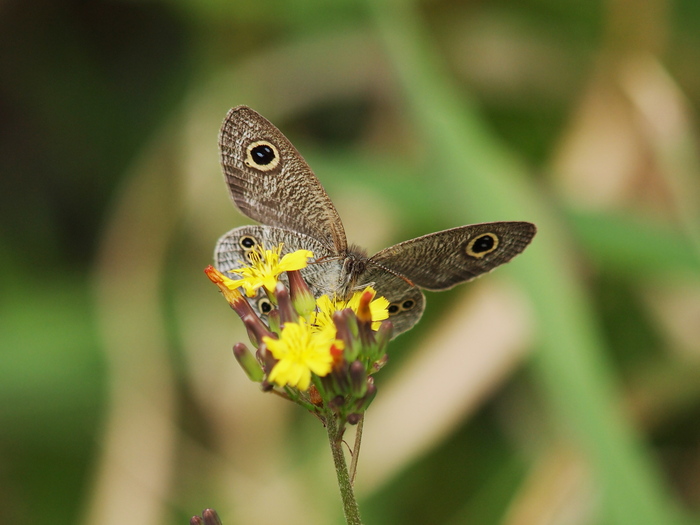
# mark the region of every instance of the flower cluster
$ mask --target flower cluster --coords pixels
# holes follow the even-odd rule
[[[347,298],[324,295],[314,298],[300,271],[314,254],[303,249],[281,257],[281,245],[271,251],[259,246],[248,252],[249,265],[230,271],[239,278],[232,279],[210,266],[204,270],[210,280],[216,284],[232,308],[241,318],[256,349],[255,355],[242,342],[234,345],[234,355],[250,379],[261,383],[264,390],[271,390],[303,406],[323,419],[331,415],[352,424],[357,423],[376,393],[372,376],[387,360],[385,348],[391,336],[391,323],[387,321],[389,303],[369,286]],[[246,297],[265,297],[269,299],[270,311],[256,312]],[[288,288],[279,278],[284,272],[287,276]]]

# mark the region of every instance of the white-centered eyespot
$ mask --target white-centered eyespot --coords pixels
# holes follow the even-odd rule
[[[499,239],[497,235],[493,233],[485,233],[477,236],[468,243],[465,250],[467,255],[477,258],[481,258],[497,249],[499,243]]]
[[[273,170],[279,165],[280,159],[280,155],[278,150],[271,142],[264,140],[260,140],[251,143],[247,146],[245,164],[250,167],[264,172]]]

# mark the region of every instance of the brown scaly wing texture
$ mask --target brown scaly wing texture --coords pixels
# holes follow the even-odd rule
[[[236,228],[228,232],[218,240],[214,255],[217,269],[232,279],[237,279],[236,274],[232,274],[228,271],[249,265],[248,252],[258,246],[262,246],[266,249],[273,249],[282,244],[281,255],[304,249],[312,251],[315,259],[323,259],[323,262],[313,262],[300,271],[315,297],[325,294],[332,295],[338,289],[343,263],[342,259],[332,256],[321,243],[308,236],[293,231],[262,225],[249,225]],[[280,277],[286,284],[286,274]]]
[[[326,258],[323,262],[309,264],[301,273],[315,297],[325,294],[333,295],[333,291],[337,289],[342,268],[342,260],[329,254],[321,243],[305,235],[293,231],[262,225],[250,225],[233,229],[221,237],[217,243],[214,256],[217,269],[232,279],[240,278],[235,274],[228,271],[249,265],[249,252],[260,245],[269,250],[283,244],[281,256],[303,248],[312,251],[315,258]],[[265,319],[272,306],[264,289],[261,288],[255,296],[246,299],[261,318]],[[288,285],[287,273],[280,275],[280,280]]]
[[[460,283],[471,280],[509,261],[524,250],[536,233],[536,225],[526,222],[495,222],[458,227],[427,235],[397,244],[381,251],[370,258],[369,262],[383,266],[406,277],[417,286],[424,289],[436,291],[448,289]]]
[[[372,285],[377,292],[377,297],[384,296],[389,302],[389,319],[393,326],[392,338],[410,329],[421,319],[425,306],[425,298],[420,289],[410,284],[400,276],[392,273],[383,268],[368,263],[366,271],[359,276],[356,285],[356,289],[362,289],[368,285]]]
[[[334,254],[344,254],[348,248],[343,226],[339,216],[329,197],[310,168],[288,139],[269,121],[248,107],[240,106],[230,110],[223,123],[219,137],[221,163],[230,194],[240,211],[252,219],[267,225],[288,229],[310,236],[322,243],[328,251]]]

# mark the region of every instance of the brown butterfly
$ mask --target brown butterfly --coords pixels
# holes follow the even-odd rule
[[[420,318],[426,304],[421,288],[434,291],[449,289],[457,284],[471,280],[510,260],[525,249],[536,233],[535,225],[528,222],[496,222],[463,226],[426,235],[391,246],[370,257],[360,250],[348,246],[342,222],[332,202],[312,170],[291,143],[274,125],[249,107],[241,106],[229,110],[219,135],[221,162],[230,194],[242,213],[263,224],[236,228],[219,239],[215,251],[216,265],[223,272],[240,267],[252,249],[260,245],[270,249],[283,243],[283,254],[303,249],[312,251],[317,262],[300,271],[316,297],[325,294],[344,298],[370,284],[390,302],[389,311],[395,335],[410,329]],[[269,303],[262,292],[251,302],[260,314],[269,312]]]

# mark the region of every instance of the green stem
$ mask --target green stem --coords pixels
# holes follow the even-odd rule
[[[350,483],[354,486],[355,479],[361,443],[363,429],[364,423],[364,413],[361,418],[356,427],[356,432],[355,443],[352,452],[352,458],[350,468]]]
[[[334,414],[328,414],[326,418],[326,426],[328,434],[330,446],[333,458],[344,510],[345,520],[348,525],[362,525],[360,517],[359,510],[355,497],[346,462],[342,447],[342,435],[336,418]]]

